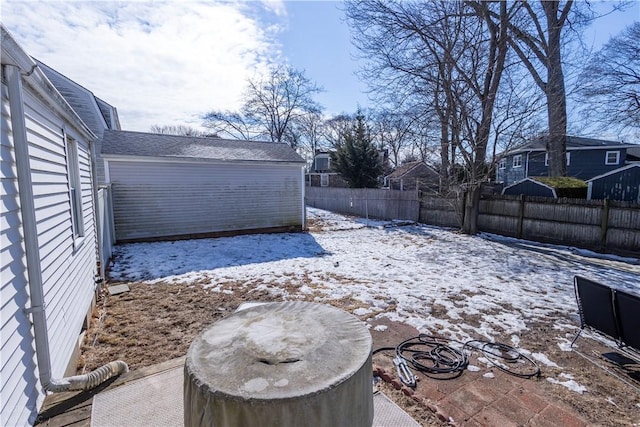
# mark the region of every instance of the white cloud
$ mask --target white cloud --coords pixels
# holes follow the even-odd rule
[[[22,47],[30,54],[90,90],[97,96],[117,107],[123,129],[147,131],[151,125],[186,124],[197,127],[201,124],[200,115],[212,109],[236,109],[239,105],[239,100],[247,78],[265,69],[267,63],[279,60],[280,53],[274,37],[286,12],[281,2],[248,3],[176,1],[158,2],[30,2],[4,1],[2,22]]]

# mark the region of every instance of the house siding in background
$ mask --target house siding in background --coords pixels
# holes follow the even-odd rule
[[[521,181],[510,185],[504,188],[502,192],[503,195],[517,195],[526,194],[527,196],[550,197],[556,198],[557,196],[555,190],[551,187],[531,179],[525,179]]]
[[[109,160],[109,171],[112,181],[114,215],[117,241],[195,235],[220,232],[289,227],[299,230],[302,226],[302,178],[300,166],[249,165],[240,163],[208,162],[142,162]]]
[[[625,165],[627,149],[634,149],[638,145],[568,136],[567,141],[567,176],[587,180],[599,175],[609,172]],[[548,176],[547,156],[544,139],[538,139],[504,153],[496,172],[496,181],[508,186],[527,177]]]
[[[89,145],[95,137],[63,100],[39,69],[31,70],[33,63],[2,27],[2,63],[18,64],[23,72],[22,93],[29,154],[41,272],[44,292],[52,372],[55,378],[64,377],[70,364],[75,373],[75,362],[73,358],[84,323],[94,297],[96,265],[93,202]],[[0,146],[1,156],[2,189],[0,208],[0,254],[2,261],[0,273],[0,333],[2,340],[0,351],[0,376],[2,380],[0,392],[0,426],[25,425],[33,423],[44,397],[35,356],[30,316],[26,312],[30,305],[26,266],[27,262],[22,222],[10,105],[7,82],[2,80],[1,142]],[[84,236],[74,238],[68,167],[71,161],[67,151],[67,138],[72,138],[76,147],[78,178],[80,193],[79,210]]]
[[[602,175],[595,177],[588,181],[588,199],[606,199],[631,202],[640,204],[640,164],[635,163]]]
[[[431,167],[422,161],[417,161],[404,164],[400,166],[393,172],[385,177],[385,185],[392,190],[399,190],[403,191],[416,190],[430,190],[437,191],[439,188],[439,183],[440,177],[438,171]]]
[[[301,231],[304,227],[304,173],[305,161],[287,144],[278,143],[181,136],[122,131],[105,131],[102,156],[106,159],[108,177],[112,185],[116,241],[175,238],[258,231]]]

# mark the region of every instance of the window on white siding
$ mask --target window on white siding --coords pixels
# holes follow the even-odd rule
[[[517,155],[513,157],[513,164],[512,164],[514,168],[517,167],[521,167],[522,165],[522,155]]]
[[[566,163],[568,167],[570,164],[571,153],[570,152],[566,152]],[[548,152],[546,152],[545,155],[545,166],[548,166],[549,156]]]
[[[320,175],[321,187],[328,187],[329,183],[329,175],[325,173],[321,174]]]
[[[619,164],[620,156],[620,151],[607,151],[606,153],[605,160],[605,164],[608,165],[615,165]]]
[[[498,169],[505,169],[506,167],[506,159],[501,159],[498,164]]]
[[[76,141],[68,137],[66,142],[67,156],[67,165],[69,185],[69,193],[73,234],[75,238],[84,236],[84,223],[82,209],[82,193],[79,166],[78,150]]]

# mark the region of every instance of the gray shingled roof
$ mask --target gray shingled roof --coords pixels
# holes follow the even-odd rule
[[[112,106],[106,102],[97,97],[94,97],[97,103],[101,113],[107,125],[107,129],[120,129],[119,118],[117,114],[117,110]],[[113,121],[114,125],[111,125]]]
[[[51,82],[94,134],[100,137],[103,131],[108,125],[93,93],[45,64],[33,58],[40,68]]]
[[[567,135],[567,149],[594,148],[627,147],[637,147],[637,145],[628,143],[581,137]],[[523,144],[517,146],[504,153],[505,155],[512,154],[516,154],[520,152],[533,151],[545,151],[548,140],[548,136],[543,136],[531,140]]]
[[[436,170],[422,161],[413,161],[415,162],[410,162],[403,164],[399,166],[391,173],[386,177],[393,179],[400,178],[404,175],[409,172],[414,168],[420,165],[420,164],[424,164],[430,171],[437,175],[438,173]]]
[[[194,137],[115,130],[105,130],[103,138],[102,156],[137,156],[163,158],[224,160],[229,161],[254,161],[306,163],[288,144],[256,141],[232,140],[204,137]]]

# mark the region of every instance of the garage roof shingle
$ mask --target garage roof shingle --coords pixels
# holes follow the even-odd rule
[[[288,144],[256,141],[232,140],[208,137],[200,137],[182,136],[115,130],[105,130],[103,138],[102,154],[108,156],[134,156],[181,159],[199,159],[233,161],[258,161],[306,163]]]

